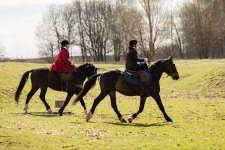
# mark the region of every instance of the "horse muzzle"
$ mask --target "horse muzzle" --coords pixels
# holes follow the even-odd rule
[[[178,73],[174,73],[173,75],[172,73],[172,79],[174,80],[178,80],[179,78],[179,74]]]

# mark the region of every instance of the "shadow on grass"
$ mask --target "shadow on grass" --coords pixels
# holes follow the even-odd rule
[[[12,136],[8,136],[0,135],[1,138],[7,138]]]
[[[69,122],[72,124],[76,124],[74,125],[79,124],[77,125],[81,124],[85,124],[87,122]]]
[[[11,114],[22,115],[27,115],[36,116],[51,117],[62,117],[57,113],[59,112],[54,112],[51,114],[50,114],[46,112],[31,112],[27,113],[26,114],[24,113],[13,113]],[[75,114],[71,112],[64,112],[63,115],[64,117],[64,115],[67,116],[75,116]]]
[[[170,122],[155,123],[150,124],[136,123],[117,123],[105,122],[105,123],[113,125],[121,126],[125,126],[138,127],[147,127],[162,126],[166,126],[174,124]]]

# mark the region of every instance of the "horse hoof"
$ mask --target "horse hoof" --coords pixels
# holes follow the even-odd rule
[[[25,106],[23,110],[26,115],[28,113],[27,109],[28,111],[28,104],[25,104]]]
[[[60,111],[58,112],[59,116],[63,116],[63,112]]]
[[[129,123],[132,123],[133,119],[133,118],[132,114],[128,119]]]
[[[123,123],[127,123],[127,122],[124,117],[121,117],[119,120]]]
[[[61,117],[63,114],[63,112],[59,110],[58,113]]]
[[[171,119],[169,120],[166,121],[168,122],[173,122],[173,120]]]
[[[50,109],[48,109],[48,114],[52,114],[52,110]]]
[[[88,122],[92,117],[93,116],[91,112],[89,110],[89,112],[86,116],[86,121]]]
[[[167,122],[172,122],[174,121],[170,118],[166,118]]]

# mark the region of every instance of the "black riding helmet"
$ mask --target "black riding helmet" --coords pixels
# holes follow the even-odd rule
[[[70,44],[69,41],[65,40],[64,39],[61,43],[61,45],[62,47],[68,45],[66,44]]]
[[[129,46],[132,47],[132,46],[137,44],[137,40],[132,40],[129,42]]]

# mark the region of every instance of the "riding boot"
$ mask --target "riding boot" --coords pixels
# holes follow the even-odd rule
[[[68,85],[68,81],[62,81],[61,85],[61,89],[63,92],[67,92]]]
[[[61,77],[62,87],[62,91],[67,92],[68,92],[69,84],[71,84],[73,79],[73,74],[71,73],[63,73],[59,76]]]
[[[148,90],[146,86],[145,87],[145,83],[141,82],[140,85],[140,93],[139,91],[140,95],[141,96],[148,96]]]

